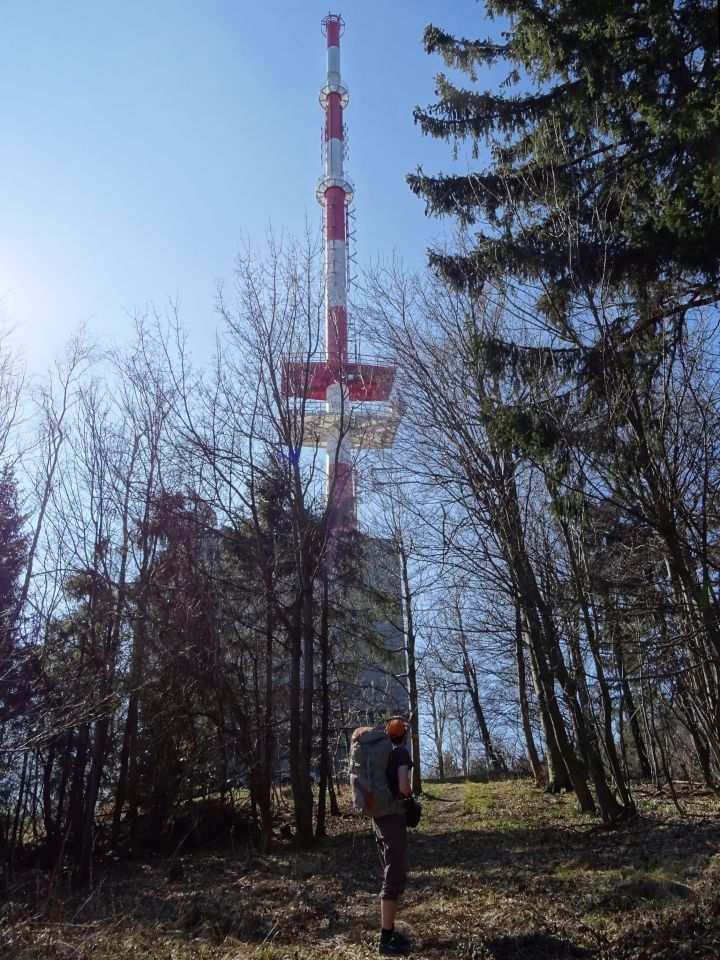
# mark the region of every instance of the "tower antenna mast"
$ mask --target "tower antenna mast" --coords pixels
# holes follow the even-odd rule
[[[325,116],[323,146],[324,172],[317,186],[316,195],[324,211],[323,233],[324,279],[325,359],[318,361],[286,360],[283,365],[283,384],[286,395],[306,399],[304,446],[325,447],[331,530],[352,531],[357,525],[355,457],[359,449],[392,447],[398,422],[397,406],[390,400],[396,371],[394,366],[348,357],[348,211],[354,195],[354,186],[344,172],[345,148],[344,110],[348,106],[349,94],[341,79],[340,56],[340,39],[344,31],[344,20],[339,14],[330,13],[321,23],[327,40],[327,73],[319,97]]]

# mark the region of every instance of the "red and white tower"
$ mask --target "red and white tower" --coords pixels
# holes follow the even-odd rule
[[[355,460],[358,450],[392,446],[398,422],[397,407],[390,401],[396,367],[348,357],[348,209],[354,194],[354,187],[344,172],[345,146],[343,112],[349,101],[348,89],[342,83],[340,67],[340,39],[344,25],[341,15],[329,14],[322,22],[327,41],[327,75],[320,93],[320,103],[325,112],[324,149],[324,174],[317,187],[317,197],[324,210],[325,360],[309,362],[287,361],[283,369],[284,387],[288,396],[304,397],[308,402],[305,420],[304,446],[325,447],[329,498],[332,505],[332,522],[336,529],[352,530],[356,527]]]

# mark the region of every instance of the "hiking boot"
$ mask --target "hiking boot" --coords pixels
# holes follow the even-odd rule
[[[381,937],[378,949],[379,954],[384,955],[406,955],[409,951],[411,942],[408,937],[398,931],[393,930],[390,935],[386,938]]]

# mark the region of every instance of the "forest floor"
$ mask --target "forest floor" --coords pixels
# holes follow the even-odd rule
[[[720,958],[720,804],[716,796],[686,789],[679,797],[684,812],[681,816],[666,794],[637,792],[641,816],[632,823],[611,829],[575,812],[572,796],[547,796],[524,781],[490,783],[427,784],[421,826],[410,834],[410,883],[399,912],[398,927],[414,939],[413,957],[488,960],[679,960],[683,958]],[[243,848],[196,852],[175,858],[102,865],[89,888],[81,892],[50,887],[46,875],[33,872],[19,878],[10,898],[0,903],[0,956],[5,960],[307,960],[364,960],[377,955],[379,862],[368,824],[349,814],[329,820],[330,836],[309,851],[295,848],[290,840],[279,840],[272,855],[262,856]]]

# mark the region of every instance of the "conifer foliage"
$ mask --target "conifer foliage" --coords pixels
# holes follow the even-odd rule
[[[668,730],[671,710],[684,726],[708,786],[720,783],[720,614],[714,498],[718,431],[716,324],[720,268],[720,133],[717,10],[711,0],[486,0],[485,11],[508,25],[499,40],[468,40],[428,26],[424,39],[427,52],[440,54],[449,70],[466,74],[473,86],[466,88],[444,74],[437,77],[437,101],[414,115],[424,134],[470,149],[480,169],[459,175],[415,173],[407,181],[430,215],[450,215],[460,228],[458,249],[430,251],[430,263],[456,296],[427,336],[429,350],[458,310],[463,318],[451,324],[455,356],[461,357],[476,410],[477,437],[457,462],[467,465],[468,484],[490,450],[539,510],[533,525],[554,549],[536,552],[516,492],[508,503],[509,480],[489,471],[468,510],[481,506],[485,539],[495,538],[509,570],[519,634],[524,632],[536,684],[551,710],[559,692],[572,725],[577,759],[560,715],[543,725],[549,760],[554,736],[582,807],[593,808],[584,784],[590,778],[604,820],[632,814],[634,807],[612,729],[638,697],[625,683],[628,671],[651,668],[651,685],[640,691],[643,708]],[[477,92],[481,71],[502,64],[508,71],[492,91]],[[449,436],[467,437],[468,426],[443,410],[438,426]],[[444,374],[439,372],[418,390],[431,403]],[[568,578],[548,574],[552,551]],[[639,767],[646,769],[645,747],[635,729]],[[663,750],[652,761],[672,780]],[[495,489],[503,512],[485,500],[487,487]],[[617,563],[610,545],[622,544]]]
[[[601,0],[488,0],[487,14],[510,20],[502,43],[457,38],[431,25],[423,37],[427,51],[440,53],[448,67],[465,72],[474,82],[481,67],[502,62],[509,70],[499,90],[481,92],[460,87],[442,74],[437,79],[437,102],[414,113],[424,133],[453,142],[492,143],[492,160],[483,170],[459,176],[415,174],[408,178],[412,190],[426,201],[428,214],[450,214],[479,229],[474,248],[466,258],[433,255],[437,266],[452,280],[466,283],[492,274],[544,280],[559,298],[582,277],[583,282],[634,286],[683,277],[698,298],[710,297],[720,271],[720,202],[717,9],[712,0]]]
[[[18,656],[16,648],[18,637],[17,608],[20,576],[25,564],[27,544],[23,532],[23,520],[17,502],[17,484],[11,468],[6,465],[0,472],[0,721],[4,723],[13,715],[21,698],[22,676],[27,666]]]

